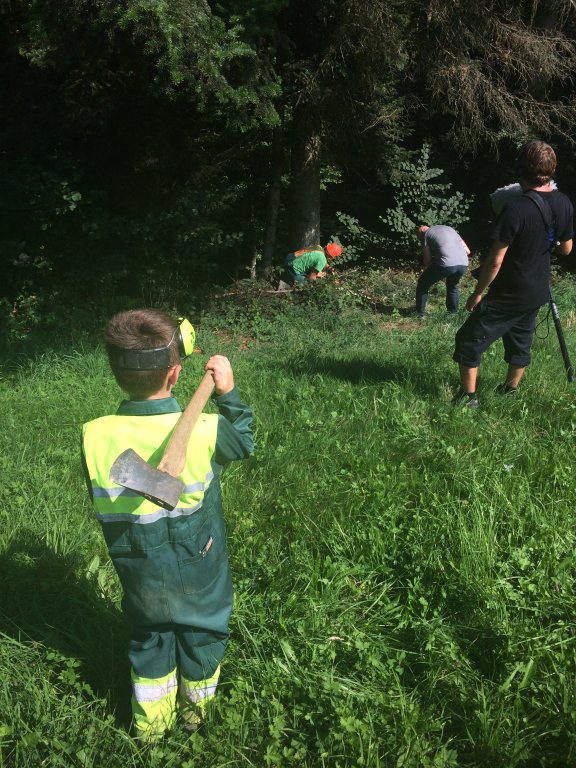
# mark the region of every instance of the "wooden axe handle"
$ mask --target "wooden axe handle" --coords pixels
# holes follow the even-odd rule
[[[206,371],[198,387],[178,421],[175,427],[157,469],[168,473],[174,477],[179,477],[185,467],[187,448],[192,431],[202,411],[214,389],[214,381],[211,371]]]

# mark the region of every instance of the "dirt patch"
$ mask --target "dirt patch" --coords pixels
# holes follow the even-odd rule
[[[422,323],[417,321],[412,322],[408,322],[398,321],[395,322],[388,320],[379,323],[379,327],[386,331],[401,330],[417,330],[422,328]]]
[[[257,343],[257,340],[253,337],[234,333],[219,329],[214,331],[214,335],[229,345],[236,345],[239,351],[244,351],[253,346]]]

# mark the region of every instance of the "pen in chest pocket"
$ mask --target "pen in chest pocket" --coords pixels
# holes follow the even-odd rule
[[[214,540],[212,536],[210,536],[210,537],[205,545],[200,551],[200,553],[199,553],[201,557],[205,557],[211,548]]]

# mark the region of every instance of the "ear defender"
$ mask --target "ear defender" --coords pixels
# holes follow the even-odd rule
[[[119,368],[130,370],[168,370],[172,365],[170,358],[170,346],[175,338],[177,342],[179,354],[182,360],[193,352],[195,340],[195,332],[191,323],[185,318],[179,318],[179,325],[175,330],[172,338],[167,346],[158,348],[145,350],[127,349],[111,346],[107,349],[110,360]]]
[[[195,333],[194,328],[190,322],[185,318],[179,318],[180,324],[177,333],[179,353],[182,359],[190,355],[194,351],[195,337]]]

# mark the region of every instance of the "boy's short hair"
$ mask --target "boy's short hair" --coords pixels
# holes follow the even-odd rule
[[[111,318],[105,328],[104,338],[111,368],[118,385],[133,399],[146,399],[160,390],[164,383],[168,369],[134,370],[121,367],[116,358],[111,352],[111,348],[126,350],[147,350],[168,347],[170,366],[180,364],[180,357],[175,332],[178,326],[176,321],[164,311],[155,309],[139,309],[120,312]]]
[[[556,155],[552,147],[543,141],[535,140],[527,143],[521,148],[518,158],[518,172],[521,179],[534,186],[541,186],[547,184],[551,179],[556,169],[557,161]]]

